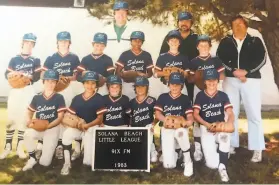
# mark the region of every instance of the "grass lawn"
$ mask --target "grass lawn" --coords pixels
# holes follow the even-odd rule
[[[137,172],[91,172],[90,168],[86,167],[82,165],[82,160],[78,160],[73,163],[72,166],[71,174],[67,177],[59,175],[63,164],[63,161],[54,160],[50,167],[47,168],[37,165],[31,171],[23,172],[21,170],[27,160],[22,160],[15,156],[14,153],[8,158],[4,160],[0,160],[0,183],[15,183],[26,184],[45,183],[60,184],[65,183],[69,184],[96,183],[108,184],[112,183],[119,184],[127,183],[132,184],[140,183],[147,184],[151,183],[154,184],[167,184],[204,183],[210,183],[215,184],[220,183],[219,176],[217,170],[212,170],[208,168],[202,163],[194,163],[194,175],[190,178],[183,177],[183,169],[179,166],[175,169],[164,169],[159,162],[151,165],[151,173]],[[264,128],[267,146],[267,151],[264,152],[263,162],[256,164],[250,162],[250,159],[253,153],[246,149],[247,143],[247,126],[244,114],[240,116],[241,147],[237,150],[237,154],[232,156],[229,161],[228,172],[230,179],[230,183],[255,183],[259,184],[264,183],[272,183],[274,184],[279,182],[279,149],[278,145],[279,135],[279,116],[278,112],[268,112],[263,114],[264,120]],[[0,108],[0,152],[2,152],[4,143],[5,127],[6,118],[7,116],[5,107]],[[155,130],[157,144],[158,142],[158,129]]]

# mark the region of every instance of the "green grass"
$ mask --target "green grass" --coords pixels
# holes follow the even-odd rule
[[[22,172],[21,169],[27,160],[22,160],[15,156],[13,151],[13,155],[4,160],[0,160],[0,183],[11,183],[30,184],[41,183],[64,184],[62,183],[75,184],[97,183],[106,184],[121,184],[125,183],[134,184],[140,183],[145,184],[156,184],[160,183],[167,184],[206,183],[210,183],[215,184],[220,182],[218,171],[209,169],[202,163],[194,163],[194,176],[190,178],[183,177],[183,170],[179,165],[177,168],[168,170],[163,168],[160,162],[151,165],[151,173],[137,172],[92,172],[89,167],[82,166],[82,159],[73,162],[72,167],[71,174],[66,177],[60,175],[60,171],[64,162],[54,159],[50,167],[43,167],[37,164],[32,171]],[[250,160],[252,153],[246,149],[247,143],[247,134],[245,128],[247,124],[245,119],[240,119],[241,147],[237,150],[237,154],[232,156],[229,161],[228,169],[228,173],[231,179],[230,183],[254,183],[258,184],[265,183],[279,183],[279,143],[275,142],[279,140],[279,122],[278,113],[271,113],[263,113],[265,133],[268,149],[264,154],[263,162],[258,164],[251,163]],[[6,110],[3,106],[0,110],[0,153],[3,149],[5,130],[6,114]],[[156,130],[156,143],[158,143],[158,130]]]

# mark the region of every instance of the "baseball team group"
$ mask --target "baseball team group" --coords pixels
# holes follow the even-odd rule
[[[57,34],[57,52],[47,58],[43,65],[39,58],[31,56],[37,37],[32,33],[23,34],[21,53],[10,60],[5,76],[10,84],[15,76],[19,78],[28,77],[27,83],[19,87],[12,85],[8,99],[8,120],[6,126],[6,144],[0,159],[4,159],[12,152],[12,141],[14,133],[18,130],[18,139],[15,153],[21,158],[27,158],[25,151],[29,154],[29,158],[22,170],[26,171],[31,169],[38,163],[43,166],[50,166],[53,156],[65,161],[61,171],[61,175],[69,175],[71,167],[71,162],[83,155],[83,165],[92,165],[92,160],[94,129],[98,127],[147,127],[151,130],[149,139],[150,151],[150,161],[155,163],[159,159],[164,168],[176,168],[178,158],[183,161],[184,176],[189,177],[193,175],[193,160],[198,161],[204,160],[206,166],[212,169],[218,169],[221,181],[228,182],[229,178],[227,171],[229,156],[235,153],[235,148],[239,148],[238,118],[242,101],[247,116],[248,128],[248,149],[253,151],[251,162],[262,162],[262,152],[265,148],[265,144],[261,114],[261,76],[260,69],[265,65],[267,52],[260,38],[247,34],[248,23],[242,16],[238,15],[231,20],[232,33],[223,38],[220,42],[215,56],[210,56],[211,38],[207,35],[197,35],[191,28],[193,21],[191,13],[183,11],[178,14],[177,21],[178,28],[169,32],[164,39],[159,56],[152,56],[149,52],[142,49],[145,39],[144,31],[134,30],[127,33],[128,2],[118,1],[113,5],[114,17],[114,23],[112,27],[116,36],[111,36],[101,32],[95,34],[92,41],[92,52],[80,61],[78,56],[70,52],[71,36],[69,32],[64,31]],[[160,80],[160,84],[153,88],[161,90],[157,97],[151,97],[149,82],[150,78],[156,78]],[[157,123],[160,127],[160,146],[155,146],[153,139],[154,127]],[[115,46],[115,50],[122,50],[117,57],[110,57],[110,53],[105,54],[107,48],[112,42]],[[189,130],[193,131],[195,152],[190,156]],[[41,93],[35,94],[33,84],[41,79],[43,84]],[[62,89],[56,90],[62,76],[69,83]],[[39,122],[33,120],[42,120],[47,123],[43,130]],[[128,44],[130,48],[120,48],[122,43]],[[74,83],[79,83],[81,88],[77,90]],[[69,124],[70,120],[77,120],[76,124]],[[223,91],[220,90],[220,81],[222,81]],[[157,61],[153,63],[152,57],[156,57]],[[129,33],[129,38],[123,37]],[[119,43],[118,49],[115,43]]]

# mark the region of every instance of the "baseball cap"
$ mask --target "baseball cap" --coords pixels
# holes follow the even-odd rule
[[[134,86],[149,86],[149,82],[148,78],[141,76],[137,76],[139,77],[136,77]]]
[[[174,72],[170,74],[169,81],[170,84],[179,84],[183,85],[184,84],[184,80],[182,74],[178,72]]]
[[[179,31],[177,30],[172,30],[167,34],[167,38],[168,40],[172,38],[176,38],[180,40],[182,40],[182,37]]]
[[[107,77],[107,84],[118,84],[122,85],[122,81],[121,78],[116,75],[111,75]]]
[[[121,9],[128,10],[128,3],[124,1],[119,1],[115,2],[115,3],[113,7],[113,10],[117,10]]]
[[[181,20],[191,20],[192,18],[192,14],[189,12],[185,12],[187,11],[183,12],[179,12],[178,17],[179,22]]]
[[[61,32],[60,31],[57,35],[57,40],[67,40],[71,41],[71,34],[69,32],[65,31]]]
[[[93,42],[96,43],[102,43],[106,45],[107,45],[107,35],[104,33],[97,33],[94,35]]]
[[[215,69],[207,69],[203,71],[203,78],[204,82],[206,80],[212,80],[219,79],[219,74],[217,70]]]
[[[198,45],[200,41],[208,41],[206,42],[211,43],[211,38],[207,35],[199,35],[197,38],[197,45]]]
[[[145,40],[145,36],[143,32],[141,31],[133,31],[131,34],[130,39],[139,39],[143,41]]]
[[[46,71],[45,71],[43,76],[43,80],[59,80],[59,73],[57,71],[50,69]]]
[[[99,81],[99,76],[96,72],[92,71],[89,71],[85,73],[82,79],[82,82],[89,81]]]
[[[24,41],[28,41],[35,42],[36,44],[37,36],[35,34],[31,33],[26,33],[25,35],[24,33],[23,40]]]

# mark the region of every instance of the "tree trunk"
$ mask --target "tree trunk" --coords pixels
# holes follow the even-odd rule
[[[263,34],[263,38],[265,41],[266,47],[268,51],[272,66],[274,74],[274,81],[277,86],[278,90],[279,88],[279,29],[278,27],[272,31],[266,32],[261,33]]]

